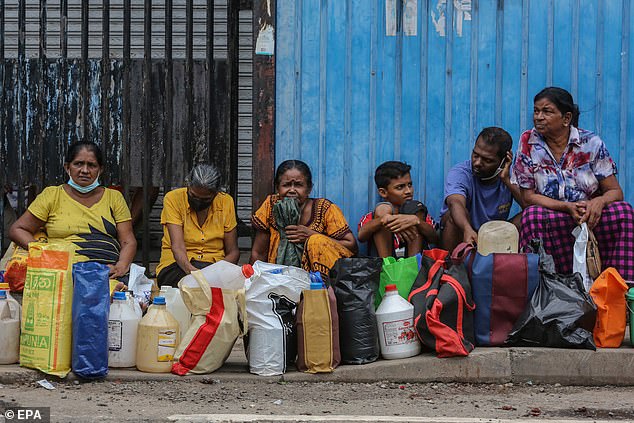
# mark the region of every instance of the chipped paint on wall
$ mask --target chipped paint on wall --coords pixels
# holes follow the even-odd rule
[[[453,22],[457,37],[462,37],[463,33],[463,21],[471,21],[471,0],[453,0]],[[437,0],[436,6],[431,12],[431,18],[435,29],[439,36],[444,37],[446,36],[446,18],[447,0]]]

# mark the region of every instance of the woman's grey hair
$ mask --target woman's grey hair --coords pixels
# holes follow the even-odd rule
[[[219,171],[215,166],[207,164],[199,164],[194,167],[186,178],[186,184],[190,187],[199,187],[207,189],[213,192],[219,192],[221,188],[221,176]]]

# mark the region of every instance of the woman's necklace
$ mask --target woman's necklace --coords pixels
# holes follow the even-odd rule
[[[568,144],[569,134],[569,130],[565,135],[561,135],[549,142],[547,140],[547,144],[551,152],[557,163],[559,163],[565,151]]]

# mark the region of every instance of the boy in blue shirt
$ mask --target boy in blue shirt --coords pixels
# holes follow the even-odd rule
[[[438,237],[433,221],[427,212],[427,208],[420,202],[413,199],[414,191],[410,173],[411,166],[399,161],[388,161],[377,167],[374,178],[379,195],[384,201],[377,204],[373,212],[368,213],[361,219],[358,229],[358,239],[362,242],[369,242],[379,257],[395,256],[393,257],[413,256],[427,248],[429,243],[438,243]]]
[[[441,212],[441,247],[451,252],[461,242],[477,244],[477,232],[481,225],[491,220],[508,220],[513,198],[523,207],[518,185],[511,183],[509,170],[513,156],[511,151],[512,145],[512,138],[503,128],[487,127],[482,130],[478,136],[471,155],[471,159],[458,164],[451,168],[445,181],[443,206]],[[520,213],[513,219],[513,223],[519,226]]]

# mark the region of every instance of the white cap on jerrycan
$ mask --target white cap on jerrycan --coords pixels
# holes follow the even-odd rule
[[[392,284],[386,286],[385,294],[379,306],[376,311],[377,323],[381,352],[384,359],[394,359],[411,357],[419,354],[421,350],[421,346],[416,333],[413,319],[414,309],[413,305],[399,295],[396,285]]]
[[[251,277],[254,273],[252,266],[248,264],[241,266],[222,260],[205,267],[198,271],[211,287],[233,290],[244,288],[245,280]],[[187,287],[194,288],[199,286],[192,275],[187,275],[182,279],[182,283]]]

